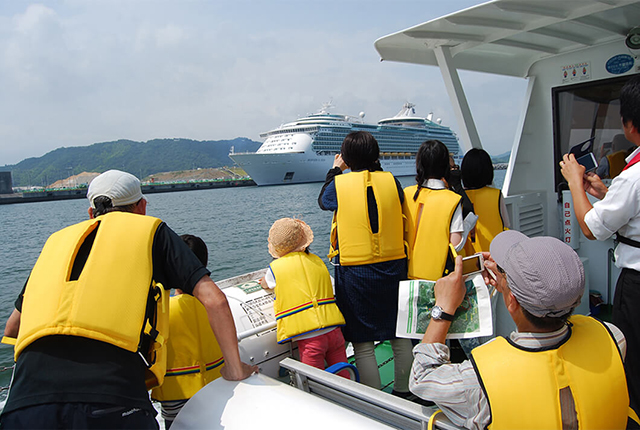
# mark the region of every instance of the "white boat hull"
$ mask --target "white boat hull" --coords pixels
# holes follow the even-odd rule
[[[297,344],[294,348],[290,343],[277,344],[276,323],[273,307],[274,297],[273,292],[262,289],[256,281],[263,276],[266,270],[262,269],[258,271],[215,282],[226,296],[235,322],[239,343],[240,358],[246,363],[258,365],[261,373],[265,374],[273,378],[279,378],[281,375],[279,362],[286,357],[297,357]]]
[[[275,153],[271,154],[249,153],[230,154],[231,158],[260,186],[271,185],[278,185],[296,183],[323,182],[329,169],[332,167],[334,159],[332,155],[321,156],[313,152],[298,152],[296,153]],[[389,171],[396,176],[412,176],[416,174],[414,157],[405,159],[381,159],[381,166],[385,171]]]
[[[206,386],[187,402],[171,427],[177,429],[225,429],[229,430],[262,429],[285,429],[301,426],[307,429],[327,430],[333,428],[364,429],[386,429],[390,427],[372,419],[268,377],[260,373],[242,381],[229,381],[219,378]]]

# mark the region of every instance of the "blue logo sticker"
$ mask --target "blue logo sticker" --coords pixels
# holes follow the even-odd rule
[[[607,61],[606,65],[606,69],[609,73],[614,74],[622,74],[627,72],[633,67],[634,63],[634,59],[631,55],[625,54],[621,54],[612,57]]]

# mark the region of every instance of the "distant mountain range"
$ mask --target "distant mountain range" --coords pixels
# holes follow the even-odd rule
[[[208,141],[199,141],[179,138],[171,139],[157,139],[141,142],[126,140],[97,143],[88,146],[78,147],[59,148],[39,157],[25,159],[17,164],[0,167],[0,170],[12,172],[13,187],[36,186],[44,186],[83,172],[103,172],[110,169],[120,169],[131,173],[142,179],[152,174],[202,168],[214,168],[235,165],[228,155],[232,146],[236,152],[255,152],[262,143],[241,137],[230,140]],[[511,151],[491,157],[494,163],[508,163]]]
[[[236,152],[256,151],[262,143],[245,138],[238,138],[231,140],[203,141],[175,138],[177,139],[157,139],[141,142],[126,140],[98,143],[82,147],[59,148],[40,157],[26,159],[17,164],[4,166],[0,170],[11,171],[13,186],[44,186],[82,172],[103,172],[110,169],[124,170],[142,178],[155,173],[202,168],[212,168],[235,165],[228,155],[232,146]]]
[[[509,151],[495,156],[491,156],[491,158],[494,164],[504,163],[508,163],[510,158],[511,152],[512,151]]]

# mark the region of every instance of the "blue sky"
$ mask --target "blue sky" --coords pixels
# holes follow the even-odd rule
[[[416,112],[424,117],[430,112],[457,131],[458,127],[438,68],[380,61],[372,43],[380,37],[481,2],[476,0],[449,0],[245,1],[166,1],[68,0],[37,3],[24,1],[0,1],[0,165],[14,164],[25,158],[40,156],[58,147],[80,146],[123,138],[144,141],[155,138],[178,137],[202,140],[228,139],[241,136],[260,141],[259,133],[314,111],[331,98],[335,112],[356,115],[363,110],[370,122],[395,115],[406,100],[416,104]],[[460,74],[484,147],[494,155],[510,150],[526,84],[524,80],[464,72]]]

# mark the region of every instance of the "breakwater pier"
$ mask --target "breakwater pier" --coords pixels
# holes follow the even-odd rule
[[[240,179],[227,179],[213,180],[191,181],[169,182],[143,183],[141,187],[143,194],[163,193],[167,192],[190,191],[209,189],[237,187],[252,186],[256,185],[254,181],[248,178],[242,178]],[[29,191],[7,194],[0,194],[0,205],[5,204],[10,204],[36,202],[63,200],[86,198],[87,186],[57,189],[46,189]]]

